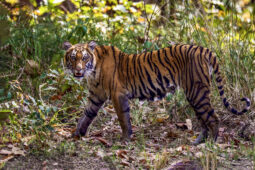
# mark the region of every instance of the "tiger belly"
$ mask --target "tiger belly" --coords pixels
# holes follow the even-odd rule
[[[164,87],[164,90],[159,88],[156,88],[156,91],[154,91],[148,88],[145,89],[147,90],[142,90],[140,87],[139,90],[135,91],[135,93],[130,93],[127,95],[129,99],[138,98],[139,100],[143,100],[156,101],[161,100],[166,96],[169,94],[175,94],[175,90],[176,91],[178,87],[177,87],[173,85],[169,85],[166,87]]]

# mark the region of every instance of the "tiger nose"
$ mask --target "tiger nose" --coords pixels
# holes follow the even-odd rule
[[[82,65],[81,64],[77,64],[76,69],[77,71],[81,71],[82,69]]]

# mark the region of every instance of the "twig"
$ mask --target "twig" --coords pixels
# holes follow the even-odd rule
[[[42,83],[39,87],[39,96],[40,100],[42,103],[42,105],[45,105],[41,95],[41,91],[42,87],[43,87],[47,84],[45,82],[43,85]]]
[[[144,39],[145,41],[143,42],[147,42],[148,40],[149,34],[148,36],[150,28],[153,15],[154,15],[156,8],[157,4],[158,6],[159,0],[157,0],[157,1],[154,7],[153,12],[151,15],[150,19],[148,19],[148,15],[147,14],[145,4],[146,6],[145,1],[146,0],[142,1],[144,2],[144,7],[146,19],[148,23],[148,25],[149,26],[145,27],[145,31],[143,32],[145,32]]]
[[[15,79],[18,81],[24,72],[24,66],[21,70],[21,72],[17,78]]]
[[[4,75],[0,75],[0,79],[1,78],[11,77],[17,75],[15,73],[11,73],[11,74]]]

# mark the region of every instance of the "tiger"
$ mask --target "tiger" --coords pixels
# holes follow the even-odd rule
[[[99,110],[107,100],[111,100],[116,112],[122,131],[122,138],[129,141],[131,137],[132,131],[130,116],[129,100],[135,98],[142,100],[148,100],[161,99],[165,97],[167,93],[174,93],[177,89],[182,88],[190,105],[195,112],[199,123],[201,124],[201,130],[198,136],[193,143],[195,145],[202,143],[207,139],[209,134],[211,140],[215,141],[217,140],[220,121],[211,104],[210,99],[210,88],[213,76],[215,76],[216,84],[222,101],[227,110],[236,115],[241,115],[249,110],[251,104],[250,99],[245,97],[240,100],[247,104],[240,112],[231,106],[224,94],[223,83],[217,58],[215,54],[207,48],[195,45],[181,44],[173,44],[168,47],[148,52],[144,52],[139,54],[128,54],[119,50],[116,46],[99,45],[94,41],[90,41],[86,43],[80,43],[73,45],[69,42],[64,42],[63,47],[65,51],[64,60],[65,67],[70,70],[74,77],[79,79],[86,78],[89,94],[87,98],[88,101],[84,111],[84,115],[79,119],[76,129],[73,135],[75,137],[80,137],[85,135],[89,126],[96,116]]]

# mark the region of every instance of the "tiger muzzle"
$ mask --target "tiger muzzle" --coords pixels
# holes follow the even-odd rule
[[[85,72],[85,71],[81,69],[82,70],[74,70],[74,76],[77,77],[83,77]]]

